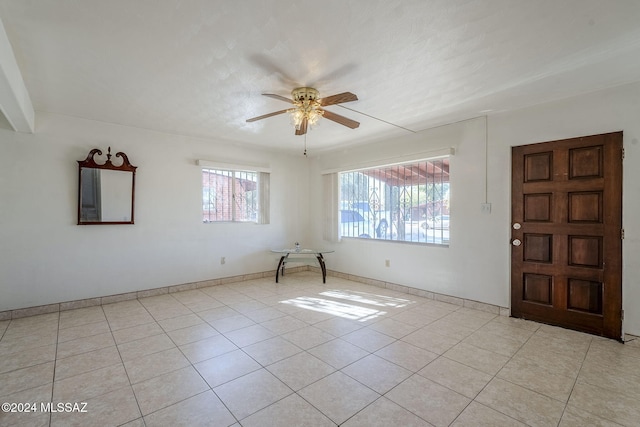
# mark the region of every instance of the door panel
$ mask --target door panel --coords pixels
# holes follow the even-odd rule
[[[511,306],[512,316],[530,319],[617,339],[621,339],[622,277],[622,132],[534,144],[512,148],[512,249]]]

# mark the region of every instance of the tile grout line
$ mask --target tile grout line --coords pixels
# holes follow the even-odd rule
[[[342,337],[371,327],[375,322],[370,325],[365,326],[361,328],[336,337],[330,341],[340,340],[357,347],[368,353],[362,357],[357,359],[338,369],[332,373],[305,386],[308,387],[329,376],[339,372],[355,381],[378,395],[376,399],[369,403],[345,420],[344,422],[346,422],[369,407],[382,398],[386,398],[392,402],[420,419],[425,420],[417,414],[385,397],[385,395],[398,386],[417,374],[417,372],[412,372],[412,374],[393,387],[385,393],[381,393],[373,389],[368,385],[363,383],[342,370],[357,363],[365,358],[373,355],[404,369],[407,369],[393,362],[375,355],[375,352],[400,341],[401,339],[385,334],[382,332],[371,329],[369,329],[380,333],[394,339],[394,341],[380,348],[373,352],[359,346],[343,339]],[[307,401],[311,405],[332,421],[333,421],[330,417],[322,412],[319,408],[315,407],[312,403]],[[317,347],[324,344],[319,344]],[[401,312],[407,311],[405,309]],[[312,356],[314,354],[308,353]],[[404,336],[411,334],[412,332],[406,335]],[[300,397],[304,399],[301,395]]]
[[[583,357],[579,368],[566,401],[559,422],[558,420],[558,425],[559,425],[566,411],[568,406],[575,387],[578,381],[578,379],[583,368],[584,364],[585,361],[589,351],[593,343],[593,338],[591,338],[590,342],[589,340],[589,345]]]
[[[363,356],[338,369],[333,372],[322,377],[296,391],[282,380],[268,368],[269,367],[285,359],[301,354],[309,355],[312,357],[317,357],[308,351],[326,343],[321,343],[309,348],[299,348],[300,352],[267,365],[264,365],[245,351],[244,348],[270,339],[278,337],[288,342],[297,347],[298,345],[283,336],[288,333],[291,332],[308,327],[315,327],[315,325],[329,319],[317,320],[311,323],[301,318],[299,320],[293,313],[283,312],[283,316],[277,317],[280,318],[288,316],[294,319],[302,321],[305,325],[293,330],[280,333],[268,330],[276,335],[274,337],[266,338],[241,347],[231,340],[227,335],[232,332],[239,331],[246,328],[246,327],[231,330],[224,333],[219,331],[203,318],[200,313],[207,310],[201,310],[197,312],[184,302],[180,300],[174,295],[169,294],[173,302],[188,310],[189,314],[177,314],[162,320],[176,319],[183,316],[193,314],[205,324],[213,328],[221,336],[233,343],[235,347],[241,351],[247,356],[256,362],[261,367],[258,369],[263,369],[268,372],[276,378],[282,383],[287,386],[291,393],[264,407],[259,409],[244,417],[243,420],[295,394],[326,417],[331,420],[327,415],[300,395],[299,391],[337,372],[340,372],[378,395],[378,397],[373,401],[361,408],[353,414],[349,416],[348,420],[354,417],[364,411],[376,402],[380,400],[380,397],[385,397],[390,392],[400,385],[412,378],[417,374],[420,377],[425,378],[453,392],[467,397],[459,392],[427,377],[425,377],[418,372],[434,362],[443,358],[449,360],[453,360],[444,355],[448,350],[443,352],[442,354],[438,354],[436,358],[428,362],[426,365],[414,372],[411,368],[411,375],[393,387],[383,394],[378,392],[342,370],[371,355],[379,357],[388,362],[405,369],[403,366],[375,354],[376,352],[394,344],[400,342],[413,346],[413,344],[402,340],[406,337],[425,328],[430,325],[440,320],[443,320],[455,313],[461,313],[461,310],[469,307],[456,306],[457,308],[448,313],[444,314],[435,320],[430,320],[430,323],[418,327],[415,325],[399,321],[400,323],[417,328],[399,338],[398,338],[373,328],[378,322],[369,323],[358,329],[336,337],[329,341],[328,342],[339,340],[359,348],[367,353]],[[481,403],[476,400],[479,395],[486,389],[489,384],[497,378],[501,380],[541,396],[551,399],[555,401],[564,403],[563,409],[557,424],[562,422],[563,417],[568,408],[569,401],[576,385],[577,385],[581,373],[585,368],[585,362],[588,355],[596,342],[595,339],[591,338],[581,361],[580,366],[574,379],[568,396],[564,401],[554,398],[525,386],[520,385],[509,380],[498,377],[505,368],[523,349],[535,336],[549,335],[550,330],[542,330],[539,325],[517,348],[508,358],[506,362],[502,366],[480,390],[456,416],[451,422],[454,423],[467,409],[474,402],[477,404],[490,409],[507,417],[510,419],[517,420],[517,419],[499,410]],[[361,347],[357,344],[352,343],[343,338],[351,334],[362,330],[372,331],[389,337],[393,339],[393,341],[380,348],[379,348],[372,352],[366,348]],[[149,304],[145,305],[144,301],[137,300],[144,309],[147,314],[153,319],[153,324],[160,328],[163,334],[168,337],[174,346],[179,350],[183,357],[185,357],[189,364],[189,366],[196,370],[199,376],[207,385],[209,390],[213,391],[214,393],[226,409],[239,424],[240,422],[227,405],[215,392],[200,372],[195,366],[195,363],[190,360],[185,354],[180,347],[169,334],[160,323],[161,321],[156,319],[153,315],[152,311],[157,314],[162,312],[155,307]],[[70,320],[65,317],[64,320],[59,312],[57,318],[56,339],[56,343],[54,361],[53,378],[51,392],[51,398],[53,401],[53,396],[55,389],[56,369],[58,360],[59,351],[64,351],[64,348],[60,350],[60,334],[64,329],[68,329],[72,327],[60,329],[64,322],[62,321]],[[494,314],[494,317],[488,320],[470,334],[458,340],[456,337],[457,343],[452,348],[464,342],[468,346],[477,347],[472,344],[465,341],[474,334],[483,331],[489,334],[499,337],[503,336],[495,331],[484,329],[496,319],[501,316]],[[116,342],[114,332],[109,318],[106,314],[104,306],[101,306],[101,310],[109,326],[109,330],[119,355],[120,363],[123,367],[127,376],[129,387],[133,388],[129,374],[125,366],[119,346]],[[238,289],[230,289],[233,287],[228,287],[229,289],[246,296],[249,300],[243,301],[249,304],[255,302],[261,302],[261,298],[265,298],[264,295],[256,295],[254,290],[249,287]],[[249,311],[237,312],[241,315],[249,318],[256,325],[262,326],[264,323],[274,319],[272,319],[257,321],[246,315],[264,308],[271,308],[277,310],[277,304],[271,303],[265,307],[257,308]],[[296,287],[296,292],[292,293],[305,293],[304,289],[309,289],[313,288],[313,292],[315,292],[319,289],[328,289],[333,288],[328,285],[318,288],[316,284],[306,283],[300,287]],[[170,406],[176,405],[189,399],[207,392],[203,391],[187,398],[172,403],[162,408],[156,409],[151,413],[155,413]],[[570,343],[571,341],[570,335],[568,338],[564,335],[559,334],[558,336],[554,335],[552,338]],[[134,391],[134,396],[141,418],[138,418],[145,424],[144,417],[137,398]],[[9,330],[9,327],[14,319],[9,319],[7,326],[3,331],[0,340],[6,336]],[[238,302],[222,303],[222,307],[233,309],[229,304],[242,304],[242,302]],[[386,319],[392,319],[397,315],[404,313],[409,309],[398,311]],[[398,405],[417,417],[423,419],[419,415],[396,403]],[[453,324],[468,328],[463,322],[458,324],[457,322],[452,319]],[[53,425],[53,420],[51,414],[49,414],[49,426]],[[461,362],[455,361],[453,362],[460,363],[472,369],[478,369]],[[282,295],[290,294],[288,291],[283,293],[276,293],[272,296]],[[224,384],[250,374],[248,373],[228,381]],[[496,322],[496,324],[503,324],[509,327],[516,327],[506,323]],[[415,306],[416,309],[429,301],[425,301]],[[185,326],[175,330],[178,331],[191,327],[189,326]],[[216,298],[209,294],[204,293],[209,297],[218,302]],[[119,330],[124,330],[141,325],[135,325]],[[532,356],[528,355],[522,355],[527,359],[531,359]],[[78,326],[82,326],[94,323],[93,321],[88,321],[90,322]],[[78,340],[93,336],[98,334],[96,334],[85,337],[79,337]],[[549,351],[556,354],[556,349],[555,347]],[[322,329],[316,327],[320,332],[328,333]],[[221,356],[221,354],[205,360],[209,360]],[[157,354],[157,353],[166,350],[161,350],[149,354]],[[83,354],[94,350],[89,350],[78,354]],[[197,338],[194,343],[203,339]],[[414,347],[427,351],[429,351],[416,346]],[[175,369],[170,371],[171,372],[177,371]],[[529,330],[526,328],[521,328],[524,330]],[[271,299],[271,296],[265,297]],[[472,307],[468,309],[475,310]],[[494,350],[485,350],[489,352]],[[602,415],[598,415],[598,417],[603,417]],[[479,312],[483,312],[482,310],[478,310]],[[152,378],[157,378],[159,375]],[[286,298],[291,297],[287,295]],[[542,365],[541,368],[545,368]],[[321,358],[320,360],[324,362]]]
[[[7,320],[29,317],[56,312],[60,313],[66,311],[95,306],[101,306],[124,301],[137,300],[192,290],[197,290],[237,284],[273,277],[274,271],[263,271],[263,272],[219,278],[135,291],[92,298],[53,303],[37,306],[33,306],[7,310],[0,312],[0,316],[5,315],[9,316]],[[356,283],[383,289],[456,306],[460,308],[467,308],[498,315],[506,308],[491,304],[438,293],[409,286],[376,280],[362,276],[343,273],[332,270],[327,270],[327,277],[334,277],[338,279],[352,281]],[[311,271],[315,272],[311,266],[301,266],[290,273],[295,273]],[[34,314],[23,315],[24,311],[34,310]],[[74,304],[79,304],[82,306],[70,308]],[[484,308],[474,308],[475,305]],[[120,301],[116,298],[125,298]],[[109,302],[104,303],[103,298]],[[18,317],[13,315],[19,313]],[[95,300],[100,300],[96,304]]]
[[[533,338],[543,325],[542,323],[527,340],[520,347],[517,352],[513,354],[505,364],[495,375],[492,380],[496,378],[522,388],[536,394],[560,403],[564,405],[562,413],[557,423],[559,425],[566,410],[571,395],[573,391],[573,388],[577,382],[578,377],[589,349],[593,341],[592,337],[587,350],[582,360],[580,368],[573,383],[571,391],[570,391],[566,401],[563,401],[549,396],[536,390],[530,388],[513,382],[507,379],[497,377],[503,369],[524,346],[532,338]],[[491,409],[495,410],[511,418],[514,418],[506,414],[505,414],[497,409],[491,407]],[[555,338],[568,342],[569,340],[559,337]],[[532,360],[525,355],[524,358]],[[525,421],[517,420],[521,423]],[[486,384],[482,389],[486,388]],[[552,349],[551,352],[555,353]],[[542,369],[546,370],[543,366]],[[483,403],[477,402],[481,404]]]
[[[291,393],[272,403],[249,414],[242,419],[243,420],[269,407],[270,406],[279,402],[294,394],[299,396],[295,390],[294,390],[271,372],[267,367],[271,365],[264,365],[257,360],[251,355],[244,350],[244,348],[239,346],[232,341],[222,332],[218,331],[221,335],[231,342],[237,347],[237,351],[241,351],[248,357],[257,363],[260,367],[260,368],[250,372],[246,373],[224,383],[220,384],[216,387],[224,385],[243,377],[249,375],[262,369],[266,370],[269,374],[274,376],[278,380],[291,390]],[[229,412],[241,426],[241,419],[239,419],[237,417],[231,410],[219,395],[213,389],[214,387],[210,386],[204,377],[200,373],[195,366],[192,365],[194,368],[203,379],[209,386],[211,390],[222,403]],[[266,341],[272,338],[269,338],[247,345],[244,347]],[[223,355],[221,354],[205,360],[210,360]],[[227,304],[223,303],[225,307],[235,310]],[[199,316],[205,323],[209,324],[208,322]],[[301,348],[301,352],[305,352],[307,351]],[[255,324],[259,325],[264,322],[259,323],[255,322]],[[253,300],[257,301],[257,299],[250,297]],[[279,337],[282,335],[279,334],[275,337]],[[289,342],[286,338],[281,338],[283,339]],[[240,328],[236,330],[244,329],[245,328]],[[234,330],[226,332],[234,332]],[[211,325],[214,329],[216,328],[212,325]],[[295,345],[294,342],[290,344]],[[231,353],[229,352],[223,354]],[[239,313],[243,315],[245,314]],[[286,317],[286,313],[284,313]]]
[[[200,377],[208,387],[210,391],[211,391],[227,410],[238,424],[240,421],[223,400],[218,395],[210,384],[206,380],[195,366],[195,365],[184,353],[180,347],[160,324],[150,312],[148,313],[154,318],[154,322],[162,329],[164,334],[168,337],[180,352],[185,359],[189,362],[189,366],[195,370],[195,371]],[[173,299],[191,312],[191,314],[195,314],[203,323],[208,325],[212,327],[218,334],[228,340],[224,333],[218,330],[206,320],[200,316],[198,312],[196,312],[192,309],[174,297]],[[160,408],[151,413],[154,413],[194,397],[207,392],[205,391],[192,396],[188,397],[178,402],[174,402],[167,406],[162,408]],[[212,298],[217,301],[222,303],[224,308],[225,307],[233,309],[228,304],[224,303],[209,295]],[[237,350],[231,350],[231,351],[220,354],[208,359],[202,361],[210,360],[217,357]],[[242,351],[243,350],[231,341],[238,350]],[[174,372],[178,370],[184,368],[178,368],[169,372]],[[257,361],[255,362],[260,365],[263,370],[265,368]],[[240,378],[251,373],[248,373],[234,379]],[[243,351],[246,355],[254,360],[250,355]],[[156,378],[162,375],[167,374],[165,373],[152,378]],[[176,318],[181,316],[175,316],[168,319]],[[225,284],[220,286],[226,286]],[[146,305],[144,309],[147,309]],[[185,328],[179,328],[180,330]],[[142,302],[140,303],[144,306]],[[236,311],[239,315],[240,313]],[[167,320],[166,318],[162,320]],[[229,382],[234,380],[230,380]],[[259,409],[261,410],[265,408]]]
[[[521,344],[517,351],[512,354],[509,358],[509,359],[492,377],[482,388],[475,396],[469,404],[468,406],[473,402],[474,402],[488,408],[497,412],[511,419],[513,419],[526,425],[525,421],[519,420],[497,409],[490,406],[484,404],[478,401],[476,401],[477,397],[481,394],[492,381],[497,378],[501,380],[503,380],[502,378],[498,378],[499,373],[504,369],[504,368],[513,358],[535,334],[535,330],[529,337],[528,339]],[[457,419],[464,411],[463,411],[455,418]],[[474,345],[470,344],[468,344],[472,346]],[[470,366],[466,365],[464,365],[468,367]],[[446,356],[442,356],[445,357],[446,359]],[[448,359],[451,360],[453,359]],[[462,362],[457,362],[460,363]],[[516,385],[518,384],[513,384]],[[534,390],[529,390],[532,391]]]
[[[446,388],[451,391],[459,394],[464,397],[469,399],[469,402],[456,416],[451,422],[449,425],[452,425],[472,403],[477,402],[475,403],[480,404],[480,403],[475,401],[476,398],[492,380],[498,374],[496,373],[492,379],[487,382],[482,388],[474,397],[475,398],[470,399],[467,396],[463,395],[455,390],[452,389],[447,386],[436,381],[425,377],[427,379]],[[477,370],[480,372],[484,372],[482,371],[481,371],[476,368],[472,367],[460,362],[450,359],[443,354],[447,351],[445,351],[433,360],[426,365],[421,370],[438,360],[442,358],[453,361],[454,362],[459,363],[472,369]],[[495,317],[485,323],[479,328],[474,331],[471,335],[476,332],[478,331],[487,324],[491,322]],[[452,348],[459,344],[460,343],[461,343],[467,338],[464,338],[458,342],[458,344],[454,345]],[[444,316],[437,320],[443,319],[449,315],[444,315]],[[414,374],[422,376],[419,372],[419,371]],[[460,310],[461,309],[458,309],[453,312],[456,312]],[[502,415],[509,416],[505,414],[504,414]]]
[[[136,405],[140,414],[140,418],[146,427],[146,423],[139,403],[138,398],[133,388],[130,376],[123,359],[118,345],[114,335],[114,331],[112,329],[107,314],[104,310],[104,306],[101,305],[101,308],[109,327],[116,350],[120,359],[121,364],[126,376],[129,383],[129,387],[136,401]],[[124,424],[135,420],[127,420]]]
[[[281,382],[291,390],[292,394],[287,395],[275,402],[248,415],[241,419],[243,420],[257,413],[278,402],[294,394],[298,396],[305,401],[332,422],[334,421],[318,408],[310,402],[307,401],[303,396],[298,393],[301,390],[294,390],[287,384],[279,378],[268,369],[268,366],[270,366],[281,361],[282,360],[286,360],[288,357],[275,362],[269,365],[265,366],[244,350],[244,348],[239,347],[240,352],[241,351],[261,366],[261,369],[265,370],[275,377],[277,380]],[[310,353],[308,353],[308,349],[303,349],[299,347],[294,343],[281,336],[283,334],[278,334],[277,337],[280,337],[286,341],[299,348],[300,348],[301,352],[295,354],[306,353],[314,356]],[[321,378],[317,380],[312,383],[305,386],[306,387],[323,379],[336,372],[336,371]],[[245,376],[250,374],[250,372],[239,377],[238,378]],[[227,382],[226,384],[232,381],[235,381],[235,379]],[[285,316],[291,316],[289,315],[285,313]],[[241,425],[241,420],[238,421]],[[311,325],[304,322],[309,326]],[[291,358],[296,355],[292,355]],[[251,372],[256,372],[255,370]],[[262,342],[267,340],[263,340]],[[244,347],[248,347],[248,345]],[[321,345],[323,344],[318,344]]]
[[[319,408],[312,403],[305,399],[299,392],[300,390],[293,390],[289,385],[285,383],[272,372],[270,371],[268,367],[280,362],[280,361],[285,360],[290,357],[293,357],[299,354],[303,353],[307,354],[312,357],[316,358],[317,357],[310,353],[309,352],[310,349],[315,348],[332,341],[337,340],[342,338],[334,336],[334,338],[324,343],[322,343],[308,349],[301,349],[301,351],[293,355],[280,360],[268,365],[263,365],[259,361],[255,359],[242,348],[239,348],[239,350],[246,354],[249,357],[256,361],[261,367],[261,369],[264,369],[272,375],[290,389],[292,393],[282,398],[268,406],[260,409],[250,414],[243,418],[243,420],[253,415],[254,414],[259,412],[276,403],[289,397],[294,394],[302,399],[333,423],[337,425],[333,420],[333,419],[326,414]],[[340,370],[345,368],[337,369],[333,366],[328,364],[326,364],[336,370],[326,375],[321,378],[317,379],[311,383],[304,386],[301,390],[312,385],[338,372],[342,371]],[[282,334],[275,335],[285,340],[295,346],[300,348],[294,343],[281,336],[284,334]],[[304,327],[308,327],[313,325],[303,321],[307,325],[298,329],[303,329]],[[345,367],[362,359],[360,358],[345,366]],[[249,374],[250,373],[237,377],[240,378]],[[324,331],[322,331],[330,335],[334,335]],[[366,350],[369,355],[373,353],[371,353]],[[327,363],[319,359],[317,359],[324,363]],[[267,341],[265,340],[259,341],[260,342]],[[286,333],[294,331],[287,331]],[[348,376],[348,375],[342,372],[343,374]],[[314,323],[320,323],[319,321]],[[380,394],[377,391],[376,394]],[[229,381],[230,382],[236,379]],[[365,357],[367,356],[363,356],[363,358]],[[353,379],[356,381],[358,380]],[[247,347],[249,346],[244,346]]]
[[[169,338],[180,352],[184,358],[188,361],[190,366],[204,382],[209,388],[209,389],[216,397],[221,403],[237,423],[240,423],[240,421],[227,405],[213,389],[213,388],[208,382],[202,375],[200,371],[196,368],[195,364],[190,360],[177,343],[167,334]],[[182,302],[178,301],[190,311],[194,314],[206,324],[212,327],[217,332],[221,335],[224,336],[221,332],[216,329],[213,325],[211,325],[196,312],[195,312],[190,308],[184,305]],[[182,400],[181,402],[201,394],[206,393],[206,391],[192,396],[188,397]],[[166,406],[168,407],[176,404],[180,402],[175,402],[170,405]],[[222,353],[221,355],[229,353],[236,350],[232,350],[226,353]],[[156,412],[166,408],[166,407],[157,410]],[[222,307],[228,307],[225,303]],[[213,297],[216,301],[220,301]],[[214,356],[212,359],[218,356]],[[210,360],[209,358],[204,360]],[[160,326],[164,330],[165,329]]]
[[[60,332],[60,315],[58,314],[57,318],[56,341],[56,346],[54,356],[53,373],[52,377],[51,394],[50,401],[53,402],[53,395],[55,388],[56,370],[58,358],[57,356],[59,343],[58,343]],[[48,415],[49,419],[49,427],[51,427],[53,420],[52,412],[50,411]]]

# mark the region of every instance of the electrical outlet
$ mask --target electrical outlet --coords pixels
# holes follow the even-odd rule
[[[223,265],[226,263],[226,257],[221,257],[220,260],[220,264]]]
[[[386,259],[388,260],[385,260],[385,265],[386,267],[390,267],[390,260]]]
[[[491,203],[482,203],[481,206],[481,212],[485,214],[490,214],[491,212]]]

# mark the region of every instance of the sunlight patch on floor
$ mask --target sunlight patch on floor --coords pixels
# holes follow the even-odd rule
[[[362,321],[369,320],[386,314],[387,312],[359,306],[321,298],[309,297],[297,297],[297,298],[281,301],[280,303],[292,305],[301,308],[321,312],[348,319]]]
[[[347,300],[364,304],[386,307],[402,308],[414,303],[416,302],[407,299],[373,294],[364,292],[345,290],[333,290],[329,291],[321,292],[320,295],[334,298]]]

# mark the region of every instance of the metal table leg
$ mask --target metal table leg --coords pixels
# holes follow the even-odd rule
[[[326,268],[323,257],[321,253],[320,252],[317,256],[317,258],[321,268],[323,280],[323,283],[326,283]]]
[[[276,270],[276,283],[278,283],[279,279],[279,275],[281,268],[282,270],[282,275],[284,275],[284,261],[288,254],[286,256],[282,256],[280,259],[278,266]]]

